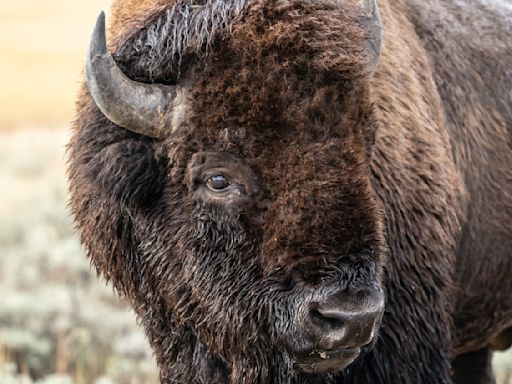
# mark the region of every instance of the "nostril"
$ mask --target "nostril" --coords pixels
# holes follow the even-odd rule
[[[345,325],[345,321],[342,313],[330,310],[324,310],[315,306],[310,309],[309,314],[310,318],[314,325],[324,330],[335,330],[343,328]]]
[[[310,301],[300,313],[300,325],[306,338],[319,350],[328,351],[335,349],[360,348],[371,343],[379,326],[384,306],[384,298],[381,292],[370,293],[360,302],[353,300],[355,293],[345,291],[327,297],[320,301]]]

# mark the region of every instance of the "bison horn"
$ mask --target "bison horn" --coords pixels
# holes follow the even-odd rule
[[[368,41],[368,49],[370,52],[372,58],[367,67],[367,73],[373,73],[377,67],[380,57],[381,53],[382,35],[382,28],[380,14],[378,5],[376,0],[363,0],[362,3],[363,12],[368,15],[370,23],[369,25],[373,33],[372,34]]]
[[[181,98],[181,90],[174,86],[169,86],[158,84],[147,84],[136,82],[128,78],[117,65],[112,56],[107,50],[105,28],[105,13],[101,12],[95,26],[86,63],[87,84],[92,97],[99,108],[107,118],[116,124],[133,132],[154,138],[161,138],[167,135],[173,128],[172,124],[175,119],[173,108],[176,101]]]

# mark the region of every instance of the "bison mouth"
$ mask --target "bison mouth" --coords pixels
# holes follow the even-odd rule
[[[320,374],[337,372],[345,368],[349,365],[359,356],[361,349],[359,348],[342,348],[344,349],[339,349],[323,351],[313,351],[296,359],[295,367],[297,368],[305,373],[312,374]]]

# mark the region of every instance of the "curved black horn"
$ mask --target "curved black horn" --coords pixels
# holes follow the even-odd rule
[[[94,101],[106,117],[117,125],[139,134],[155,138],[160,138],[166,136],[172,131],[173,107],[177,92],[176,87],[157,84],[146,84],[133,81],[124,74],[116,64],[112,56],[107,50],[105,28],[105,15],[102,11],[99,16],[94,30],[86,63],[87,84]]]
[[[378,5],[377,0],[363,0],[362,3],[363,12],[369,17],[370,25],[369,25],[372,31],[372,35],[368,41],[368,48],[371,52],[372,60],[368,63],[368,67],[367,69],[368,73],[373,73],[378,65],[381,53],[382,37],[382,28],[380,14]]]

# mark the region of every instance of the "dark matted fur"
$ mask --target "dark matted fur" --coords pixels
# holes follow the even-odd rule
[[[131,73],[134,79],[140,78],[145,81],[152,81],[169,82],[179,77],[183,57],[192,53],[199,56],[205,55],[208,51],[217,35],[222,31],[228,30],[241,16],[245,6],[246,0],[230,0],[226,1],[210,0],[203,1],[180,1],[154,15],[147,20],[145,28],[141,31],[130,31],[134,36],[129,38],[129,43],[122,44],[116,53],[116,57],[124,64],[126,71]]]
[[[375,384],[452,383],[452,359],[459,374],[467,366],[477,367],[470,378],[457,374],[457,383],[489,383],[487,351],[492,340],[512,324],[512,160],[510,94],[512,79],[506,75],[512,55],[506,18],[487,6],[439,1],[380,1],[385,40],[379,71],[371,78],[363,71],[369,60],[366,40],[372,32],[356,6],[335,0],[226,1],[236,8],[218,12],[161,1],[149,12],[122,10],[122,1],[114,3],[114,17],[131,12],[138,18],[133,27],[114,31],[115,58],[129,77],[140,81],[178,83],[180,76],[193,78],[191,110],[184,129],[165,140],[146,139],[114,125],[102,115],[84,88],[78,103],[78,116],[70,148],[71,207],[88,254],[98,271],[129,299],[142,322],[157,358],[163,383],[355,383]],[[350,288],[378,287],[382,283],[386,293],[386,310],[378,340],[344,371],[335,375],[305,375],[296,370],[286,350],[299,348],[290,312],[317,289],[329,291]],[[227,152],[242,159],[257,175],[262,191],[254,201],[234,209],[194,200],[186,171],[193,154],[203,151]],[[486,26],[494,41],[463,25],[468,15]],[[196,15],[219,15],[212,27]],[[224,3],[206,2],[206,6],[221,10]],[[184,24],[186,20],[199,29],[191,34]],[[164,34],[177,30],[178,41]]]

